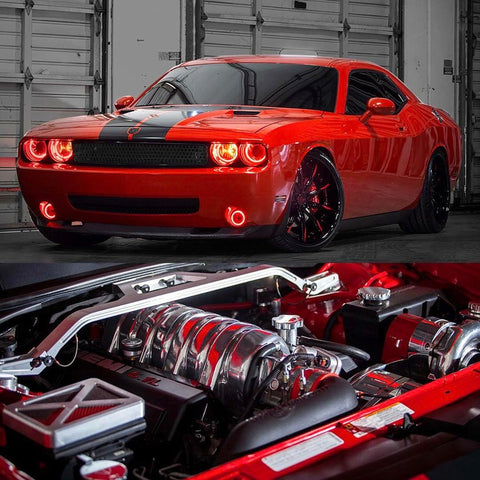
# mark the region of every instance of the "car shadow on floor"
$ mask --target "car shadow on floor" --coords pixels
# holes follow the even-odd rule
[[[169,262],[178,262],[235,263],[241,262],[256,263],[272,263],[288,266],[303,266],[332,261],[368,261],[376,261],[376,251],[381,253],[387,247],[391,252],[392,245],[407,237],[396,226],[389,226],[360,231],[340,233],[329,245],[318,252],[298,253],[282,252],[274,247],[265,239],[256,239],[154,240],[113,238],[101,244],[88,247],[68,247],[50,244],[46,240],[39,245],[39,255],[50,257],[56,261],[68,261]],[[379,261],[393,261],[382,258]]]

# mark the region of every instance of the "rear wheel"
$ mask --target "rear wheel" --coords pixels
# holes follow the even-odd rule
[[[287,211],[281,224],[270,241],[277,247],[288,252],[310,252],[319,250],[330,242],[336,234],[343,212],[343,190],[340,178],[333,164],[324,153],[312,152],[307,155],[298,169],[293,186]]]
[[[448,218],[450,198],[450,185],[448,171],[446,164],[446,159],[442,153],[437,153],[431,159],[428,166],[420,199],[417,205],[411,214],[405,221],[400,223],[401,229],[407,233],[438,233],[445,227]]]

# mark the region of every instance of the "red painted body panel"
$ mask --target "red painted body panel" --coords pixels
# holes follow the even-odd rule
[[[39,215],[38,203],[47,200],[56,206],[57,218],[99,223],[105,222],[140,226],[197,227],[211,227],[228,226],[224,217],[225,208],[232,205],[242,209],[247,213],[247,225],[264,225],[277,222],[283,213],[282,205],[274,202],[275,196],[280,192],[288,193],[278,177],[272,174],[272,167],[231,169],[219,167],[210,169],[196,169],[188,170],[164,169],[160,171],[153,169],[117,169],[76,167],[69,165],[37,165],[35,169],[19,160],[20,180],[26,201],[35,214]],[[201,198],[200,209],[196,214],[171,215],[133,214],[126,215],[119,213],[80,212],[70,205],[67,195],[79,195],[152,198],[160,196],[170,198],[193,196]],[[52,184],[52,169],[55,170],[56,183]],[[258,208],[259,204],[265,205],[263,209]],[[182,190],[182,186],[189,188]]]
[[[197,60],[189,65],[238,61],[276,63],[281,62],[332,66],[339,71],[339,87],[335,113],[285,108],[260,108],[257,116],[235,116],[231,108],[209,111],[181,120],[168,131],[165,141],[209,142],[260,141],[267,146],[269,154],[268,166],[261,168],[149,169],[84,167],[69,165],[36,165],[24,160],[19,152],[18,177],[26,202],[35,215],[39,215],[38,204],[46,199],[54,204],[58,220],[145,226],[227,228],[224,213],[226,206],[233,205],[246,210],[248,225],[278,225],[281,221],[288,202],[275,202],[276,195],[289,197],[298,167],[307,152],[315,148],[321,148],[328,152],[338,171],[344,188],[344,220],[411,209],[418,202],[430,156],[438,148],[444,148],[449,164],[450,181],[453,186],[459,174],[461,158],[460,130],[445,113],[441,113],[441,122],[428,106],[421,104],[411,91],[395,77],[379,67],[369,63],[342,59],[256,56]],[[344,114],[349,72],[361,68],[376,69],[387,74],[409,100],[397,115],[372,116],[366,123],[360,122],[358,115]],[[199,196],[200,210],[197,214],[179,215],[134,215],[77,211],[67,201],[68,194],[151,198],[159,195],[169,198]],[[110,115],[85,116],[49,122],[31,130],[25,137],[96,140],[102,130],[112,119],[124,116],[120,111]],[[144,116],[159,117],[164,110],[144,109]],[[137,124],[150,129],[147,118]]]

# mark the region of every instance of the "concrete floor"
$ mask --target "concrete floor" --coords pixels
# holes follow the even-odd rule
[[[316,253],[302,254],[289,254],[277,251],[266,241],[252,240],[210,240],[194,241],[150,240],[113,238],[102,244],[86,248],[67,248],[50,243],[35,230],[0,231],[1,262],[147,262],[206,262],[210,264],[227,263],[247,264],[254,263],[268,263],[290,267],[312,266],[318,263],[337,261],[348,262],[414,262],[418,261],[447,262],[480,262],[480,213],[453,213],[450,217],[446,229],[439,234],[425,235],[406,235],[395,225],[374,228],[340,234],[328,247]]]

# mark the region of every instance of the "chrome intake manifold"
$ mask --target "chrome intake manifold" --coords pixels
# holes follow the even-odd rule
[[[342,361],[333,353],[322,349],[289,344],[277,332],[265,330],[253,324],[243,322],[214,313],[176,303],[169,303],[126,314],[115,320],[115,328],[106,328],[106,337],[103,342],[108,352],[157,369],[163,372],[179,376],[209,388],[217,400],[234,413],[241,413],[251,399],[252,394],[276,367],[282,367],[272,383],[272,388],[282,387],[282,398],[301,395],[316,388],[317,383],[309,380],[330,373],[338,374]],[[270,384],[263,387],[269,390]],[[296,372],[290,376],[289,371]],[[294,359],[288,364],[289,358]]]
[[[260,377],[267,377],[276,358],[280,359],[289,354],[288,346],[280,336],[253,325],[176,303],[170,303],[128,314],[122,317],[118,323],[108,349],[110,353],[123,353],[126,357],[138,358],[139,363],[153,366],[163,371],[195,381],[209,388],[223,405],[243,405],[248,401],[247,382],[252,376],[252,368],[261,363]]]

